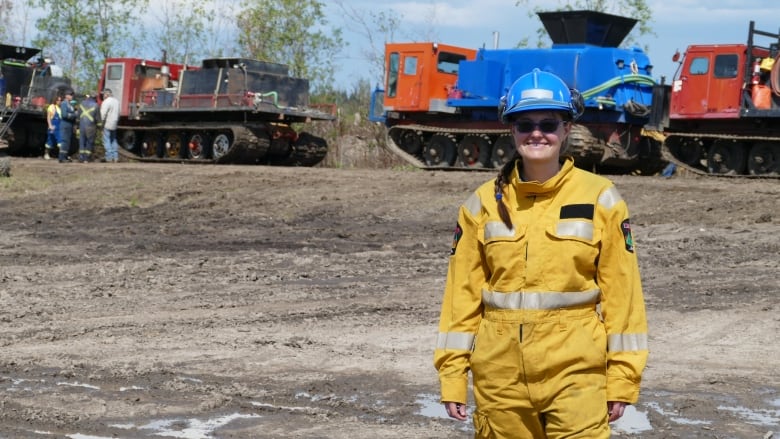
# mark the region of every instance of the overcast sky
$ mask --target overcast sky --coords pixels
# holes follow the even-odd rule
[[[652,27],[656,35],[643,37],[637,43],[646,48],[655,68],[653,75],[658,80],[663,75],[670,81],[678,65],[670,60],[676,50],[684,51],[689,44],[713,44],[746,43],[750,20],[755,21],[757,29],[776,33],[780,32],[780,0],[647,0],[653,11]],[[450,0],[446,1],[356,0],[341,1],[361,10],[391,10],[404,17],[403,26],[417,31],[415,35],[435,35],[438,42],[471,48],[492,47],[493,31],[499,32],[501,48],[510,48],[527,36],[535,39],[535,33],[541,24],[537,18],[528,18],[525,8],[515,6],[516,0]],[[355,77],[368,77],[360,66],[360,46],[352,43],[346,50],[343,68],[337,74],[337,83],[346,88],[353,83]],[[355,25],[346,22],[333,3],[327,1],[330,23],[343,28],[345,39],[358,42],[360,38],[348,30]],[[543,4],[555,6],[556,2],[548,0]],[[540,0],[532,0],[532,4],[539,4]]]

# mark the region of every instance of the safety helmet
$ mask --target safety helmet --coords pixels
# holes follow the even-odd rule
[[[506,96],[501,98],[500,113],[502,122],[507,123],[511,115],[529,111],[562,111],[568,113],[574,121],[582,112],[582,99],[580,94],[575,90],[570,89],[563,80],[551,73],[542,71],[537,68],[531,72],[523,75],[512,84]]]

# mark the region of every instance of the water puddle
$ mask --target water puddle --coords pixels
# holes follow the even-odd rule
[[[736,407],[718,406],[718,410],[730,412],[744,419],[745,422],[749,424],[763,426],[776,426],[780,425],[780,410],[752,410],[741,406]]]
[[[117,428],[148,430],[152,435],[188,439],[208,439],[213,438],[212,434],[218,429],[225,426],[234,421],[240,419],[247,419],[260,418],[260,415],[254,414],[243,414],[236,413],[211,419],[202,420],[195,418],[184,419],[180,418],[176,419],[165,419],[152,421],[142,425],[126,424],[116,424],[111,426]]]
[[[635,406],[631,405],[625,408],[624,415],[618,420],[611,424],[611,428],[615,432],[630,434],[634,434],[642,432],[650,431],[653,429],[647,416],[647,412],[638,411]]]
[[[422,394],[417,397],[415,403],[421,406],[421,409],[416,413],[424,416],[434,418],[449,418],[443,406],[439,401],[439,397],[437,395],[427,394]]]

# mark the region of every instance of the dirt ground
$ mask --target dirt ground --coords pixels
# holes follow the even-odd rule
[[[439,388],[431,357],[457,206],[491,173],[463,172],[120,163],[64,164],[38,159],[12,159],[11,177],[0,179],[0,438],[438,438],[471,437],[471,425],[446,419],[435,399]],[[675,438],[780,438],[780,278],[780,181],[677,177],[612,177],[630,207],[648,307],[651,353],[639,404],[614,429],[614,437]]]

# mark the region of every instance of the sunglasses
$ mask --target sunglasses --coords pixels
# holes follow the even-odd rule
[[[514,126],[517,131],[521,133],[530,133],[538,128],[543,133],[550,134],[556,132],[558,128],[563,121],[556,119],[544,119],[538,122],[535,122],[531,120],[519,120],[514,123]]]

